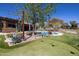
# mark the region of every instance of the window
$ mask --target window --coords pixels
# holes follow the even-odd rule
[[[14,24],[8,24],[8,27],[12,28],[16,28],[16,25]]]

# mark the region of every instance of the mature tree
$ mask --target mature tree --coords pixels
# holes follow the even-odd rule
[[[75,21],[70,21],[71,27],[71,29],[77,29],[78,27],[78,23]]]
[[[67,23],[63,23],[61,27],[61,28],[65,29],[69,29],[70,27],[71,26]]]
[[[54,9],[55,5],[56,4],[36,4],[30,3],[32,4],[25,4],[25,9],[27,12],[28,16],[28,20],[32,20],[33,28],[34,31],[35,29],[37,21],[38,22],[42,28],[44,26],[44,22],[47,16],[48,15],[53,12],[55,8]]]
[[[53,18],[53,19],[48,21],[49,25],[50,25],[54,28],[56,28],[61,27],[64,22],[64,21],[57,18]]]
[[[27,4],[23,4],[22,3],[23,7],[19,9],[20,8],[18,8],[16,13],[19,17],[19,18],[23,20],[21,21],[22,23],[23,37],[24,39],[24,23],[27,22],[31,22],[33,25],[33,31],[37,30],[36,29],[35,30],[37,21],[42,28],[44,25],[44,21],[47,19],[48,15],[49,15],[54,12],[55,8],[55,4],[44,4],[36,3],[38,4],[34,3],[36,4],[30,3],[31,4],[25,3]],[[19,7],[18,3],[17,5],[16,3],[17,7],[18,7]]]

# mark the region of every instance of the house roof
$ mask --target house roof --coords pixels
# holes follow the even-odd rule
[[[16,19],[5,17],[0,16],[0,20],[7,20],[14,21],[18,21],[18,19]]]

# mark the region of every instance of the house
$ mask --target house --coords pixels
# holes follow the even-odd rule
[[[6,17],[4,17],[0,16],[0,32],[6,33],[11,32],[16,32],[16,27],[18,24],[19,19],[18,21],[18,19],[14,19]],[[27,31],[29,30],[29,24],[24,24],[24,30]],[[33,25],[30,25],[30,29],[31,31],[33,27],[31,26]],[[17,25],[16,26],[16,24],[17,24]],[[21,28],[22,28],[22,27],[21,26]]]

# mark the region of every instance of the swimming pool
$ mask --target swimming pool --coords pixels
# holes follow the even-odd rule
[[[52,36],[62,36],[63,34],[64,33],[58,32],[52,32]]]
[[[48,36],[49,34],[49,32],[47,31],[37,31],[36,33],[43,36]],[[64,34],[60,32],[51,32],[51,34],[49,35],[54,36],[62,36]]]

